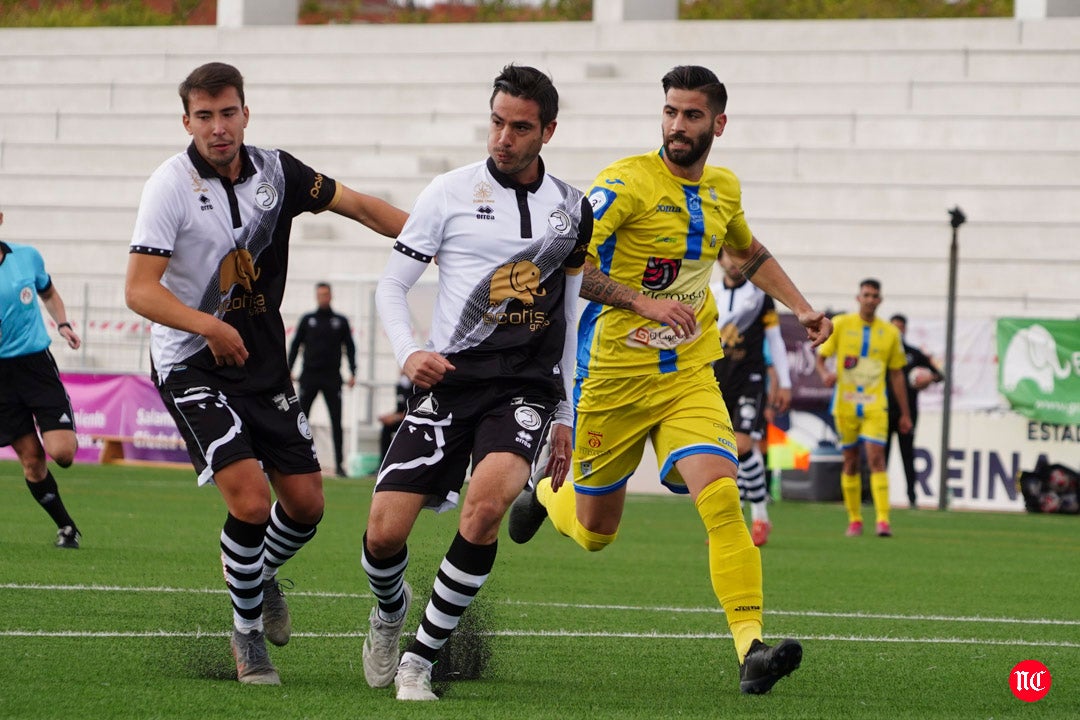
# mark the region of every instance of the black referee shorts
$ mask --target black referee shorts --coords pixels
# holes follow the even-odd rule
[[[0,358],[0,446],[10,445],[14,440],[35,431],[35,422],[42,432],[54,430],[75,430],[74,415],[69,398],[61,381],[57,366],[49,349],[38,352],[10,358]]]

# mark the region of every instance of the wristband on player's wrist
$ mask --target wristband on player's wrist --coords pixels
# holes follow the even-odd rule
[[[70,322],[65,321],[65,322],[60,323],[56,326],[58,331],[65,327],[72,329],[72,326]]]

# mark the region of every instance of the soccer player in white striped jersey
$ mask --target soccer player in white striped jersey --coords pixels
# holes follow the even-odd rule
[[[308,423],[290,380],[280,308],[286,283],[292,219],[302,212],[333,211],[392,238],[402,227],[407,214],[380,199],[353,191],[281,150],[260,148],[243,143],[250,110],[245,104],[243,77],[234,66],[214,62],[197,67],[178,87],[184,110],[183,125],[193,139],[187,149],[166,160],[147,180],[140,203],[129,253],[125,300],[132,310],[153,322],[151,333],[152,377],[184,440],[201,485],[215,483],[229,511],[220,535],[222,565],[233,608],[233,648],[240,683],[280,685],[280,678],[267,653],[265,641],[281,646],[289,641],[292,625],[276,571],[314,537],[324,509],[321,471]]]
[[[539,153],[555,131],[559,97],[548,76],[532,67],[508,65],[495,79],[490,104],[488,158],[437,177],[419,196],[376,290],[377,309],[400,366],[416,388],[380,468],[364,539],[362,562],[376,600],[363,653],[365,677],[372,688],[396,683],[398,700],[437,700],[430,685],[432,664],[493,568],[501,519],[534,470],[550,429],[553,447],[547,470],[556,486],[562,483],[570,462],[573,413],[569,400],[575,350],[576,300],[592,225],[591,208],[583,193],[547,173]],[[437,572],[430,599],[415,637],[399,659],[399,642],[412,594],[404,579],[408,561],[407,538],[422,508],[444,510],[456,505],[470,464],[472,471],[456,534]],[[429,342],[422,347],[415,341],[406,295],[437,255],[439,280]]]

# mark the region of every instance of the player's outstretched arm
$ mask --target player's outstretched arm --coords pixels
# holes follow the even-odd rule
[[[333,212],[352,219],[385,236],[396,238],[400,233],[409,214],[379,198],[357,192],[343,185],[342,193],[337,203],[330,208]]]
[[[796,316],[805,329],[814,347],[819,346],[832,334],[832,322],[822,313],[815,310],[805,298],[780,264],[760,241],[755,237],[749,247],[743,250],[725,247],[725,252],[730,252],[732,256],[739,264],[744,276],[768,294],[788,307]]]

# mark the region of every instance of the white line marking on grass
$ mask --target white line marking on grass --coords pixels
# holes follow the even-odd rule
[[[1028,618],[932,615],[884,613],[813,611],[793,611],[768,609],[765,614],[780,616],[855,619],[948,622],[1080,626],[1080,620],[1068,620],[1048,618]],[[0,589],[23,590],[43,590],[109,592],[187,593],[225,595],[225,588],[181,588],[164,586],[152,587],[97,585],[60,585],[0,583]],[[695,608],[660,606],[642,606],[615,604],[585,604],[543,601],[499,600],[500,605],[561,608],[576,610],[613,610],[647,612],[724,614],[719,607]],[[353,593],[292,590],[287,595],[298,597],[370,599],[371,593]]]
[[[808,611],[791,611],[772,609],[766,609],[765,615],[773,615],[851,619],[887,619],[917,621],[973,622],[1044,625],[1080,625],[1080,620],[1064,620],[1045,618],[1017,618],[970,616],[924,615],[910,615],[886,613]],[[551,607],[574,609],[593,609],[685,613],[723,613],[722,608],[694,608],[637,606],[610,604],[582,604],[505,600],[502,604],[513,605]]]
[[[63,585],[0,583],[0,589],[27,590],[110,592],[181,593],[222,595],[227,593],[226,588],[185,588],[162,586],[150,587],[128,586],[95,585]],[[369,593],[362,594],[352,593],[311,591],[289,591],[288,596],[332,598],[348,598],[367,599],[373,596]]]
[[[1007,646],[1080,648],[1080,643],[1056,641],[1028,641],[1021,639],[992,639],[945,637],[915,637],[810,635],[800,637],[801,641],[915,644],[961,644]],[[484,633],[493,637],[552,638],[610,638],[633,639],[716,640],[730,639],[732,635],[721,633],[669,633],[589,632],[568,630],[532,631],[503,630]],[[6,630],[0,632],[0,637],[98,638],[193,638],[228,637],[231,633],[227,632],[141,631],[56,631]],[[317,639],[359,639],[367,636],[362,632],[322,633],[293,633],[293,637]]]

